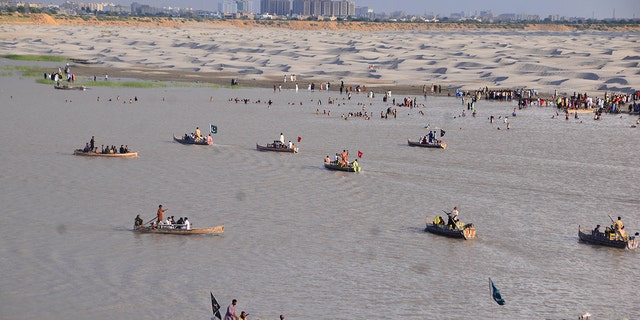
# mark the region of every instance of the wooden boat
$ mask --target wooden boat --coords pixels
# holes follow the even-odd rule
[[[98,153],[92,152],[85,152],[81,149],[75,149],[73,154],[78,156],[95,157],[119,158],[133,158],[138,157],[138,152],[121,153],[107,154]]]
[[[361,166],[354,167],[352,162],[348,163],[348,165],[346,166],[341,166],[339,162],[333,161],[329,162],[331,163],[324,163],[324,167],[330,170],[342,171],[351,172],[361,172],[362,170]]]
[[[86,87],[82,86],[74,87],[75,86],[61,85],[54,85],[55,90],[56,89],[63,90],[78,90],[82,91],[86,90]]]
[[[595,233],[591,230],[585,229],[579,226],[579,230],[578,234],[580,241],[591,244],[598,245],[606,246],[624,249],[625,248],[634,249],[638,247],[638,239],[635,239],[635,236],[626,235],[623,237],[617,236],[615,232],[610,233],[602,232]]]
[[[208,138],[207,140],[205,136],[204,138],[197,141],[190,139],[185,139],[184,137],[182,138],[175,135],[173,135],[173,140],[182,144],[201,145],[210,145],[213,143],[209,143]]]
[[[446,224],[441,224],[427,223],[425,231],[428,232],[444,236],[453,238],[472,239],[476,237],[476,231],[472,223],[465,224],[459,221],[456,223],[456,228],[452,228]]]
[[[257,150],[262,151],[287,152],[285,153],[297,153],[298,151],[298,147],[290,148],[288,146],[277,141],[271,144],[268,144],[264,146],[256,143],[256,146]]]
[[[408,145],[411,146],[415,146],[429,148],[437,148],[446,149],[447,144],[441,140],[437,140],[436,142],[427,143],[423,143],[419,141],[415,140],[412,140],[408,139]]]
[[[220,225],[215,227],[205,228],[193,228],[189,230],[185,229],[169,228],[163,228],[160,226],[154,228],[150,226],[134,227],[133,231],[140,233],[168,234],[179,235],[190,235],[209,236],[213,236],[222,235],[224,232],[224,225]]]

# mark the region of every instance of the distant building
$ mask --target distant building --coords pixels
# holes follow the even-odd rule
[[[375,19],[375,14],[373,9],[369,7],[356,7],[355,10],[355,16],[358,18],[372,19],[371,20]]]
[[[220,2],[218,6],[218,10],[220,13],[225,15],[230,14],[238,14],[236,13],[244,14],[253,13],[253,2],[249,0],[225,0]]]
[[[267,14],[285,16],[289,15],[291,12],[291,2],[288,0],[260,0],[260,13]]]
[[[317,17],[324,16],[344,17],[351,16],[355,16],[356,14],[355,2],[346,0],[341,0],[337,1],[333,0],[293,0],[292,7],[292,14],[303,16],[313,16]]]

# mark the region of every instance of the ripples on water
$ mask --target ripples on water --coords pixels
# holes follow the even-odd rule
[[[580,120],[551,119],[555,109],[534,107],[519,111],[507,132],[503,123],[490,124],[487,117],[509,115],[515,104],[478,102],[479,117],[456,117],[462,110],[458,99],[429,97],[423,116],[416,110],[400,109],[397,119],[379,120],[380,111],[386,108],[379,95],[372,101],[359,94],[348,102],[336,93],[180,88],[135,90],[94,88],[84,92],[56,91],[27,79],[13,82],[3,79],[1,132],[5,138],[2,151],[1,200],[5,220],[2,229],[1,317],[16,319],[138,319],[207,318],[211,311],[207,292],[212,291],[224,307],[235,297],[253,319],[274,319],[283,312],[289,319],[369,319],[388,316],[410,319],[459,319],[468,317],[506,319],[573,319],[587,311],[597,319],[637,318],[638,253],[581,244],[577,242],[577,225],[608,224],[608,216],[621,215],[630,231],[638,230],[638,129],[630,129],[634,116],[607,116],[597,123],[585,113]],[[225,236],[196,238],[132,234],[129,229],[136,213],[149,220],[160,202],[175,216],[188,216],[197,228],[225,223]],[[475,223],[479,239],[461,242],[424,233],[424,221],[456,205],[460,207],[462,220]],[[71,156],[72,148],[82,146],[94,134],[98,144],[127,144],[141,155],[136,159],[88,159]],[[326,171],[321,159],[347,148],[352,157],[361,149],[363,173],[353,174]],[[185,146],[172,142],[172,135],[207,127],[211,121],[220,127],[213,147]],[[424,125],[445,129],[446,151],[407,147],[406,140],[425,133]],[[276,139],[281,131],[290,140],[302,136],[299,155],[256,152],[255,145]],[[341,120],[339,114],[360,110],[356,103],[363,101],[375,116],[369,122],[362,119]],[[490,301],[488,277],[492,277],[508,303],[503,308]],[[236,104],[226,101],[233,96],[275,101],[270,109],[263,103]],[[119,95],[125,100],[138,96],[139,103],[107,102]],[[314,114],[315,108],[331,110],[332,117]],[[341,106],[326,104],[327,97],[337,97]]]

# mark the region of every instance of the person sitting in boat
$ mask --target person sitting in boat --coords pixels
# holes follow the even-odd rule
[[[189,141],[189,135],[186,133],[185,132],[183,139],[183,140],[188,141]]]
[[[288,147],[289,149],[293,149],[293,144],[289,139],[288,143]]]
[[[433,220],[433,224],[436,225],[444,225],[444,221],[442,217],[440,216],[435,216],[437,217]]]
[[[421,140],[421,144],[427,144],[427,136],[425,136],[427,135],[423,136]]]
[[[129,150],[128,145],[125,145],[124,151],[126,151],[123,153],[129,153]]]
[[[89,143],[86,143],[85,148],[84,146],[83,152],[88,153],[91,149]]]
[[[124,145],[121,145],[120,149],[119,147],[119,152],[122,153],[126,153],[125,150]]]
[[[213,142],[213,140],[211,135],[210,133],[207,137],[207,142],[208,144],[212,144]]]
[[[143,225],[143,221],[139,214],[138,214],[135,219],[134,222],[134,227],[137,228],[141,227]]]
[[[184,224],[184,221],[182,217],[181,217],[177,220],[176,225],[176,227],[177,229],[181,229],[183,224]]]
[[[331,162],[331,160],[329,156],[327,155],[324,161],[326,165],[327,164],[330,164]]]
[[[184,220],[184,229],[189,230],[191,230],[191,226],[190,222],[189,222],[187,217],[185,217]]]
[[[600,230],[600,226],[599,224],[593,229],[592,234],[595,235],[599,235],[601,233]]]

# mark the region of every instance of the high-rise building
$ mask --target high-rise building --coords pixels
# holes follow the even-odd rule
[[[347,16],[355,16],[355,4],[353,1],[343,0],[336,1],[328,0],[293,0],[293,4],[292,13],[295,14],[309,16],[336,16],[340,17]]]
[[[291,4],[290,0],[260,0],[260,11],[262,14],[285,15],[289,15],[291,12]]]

